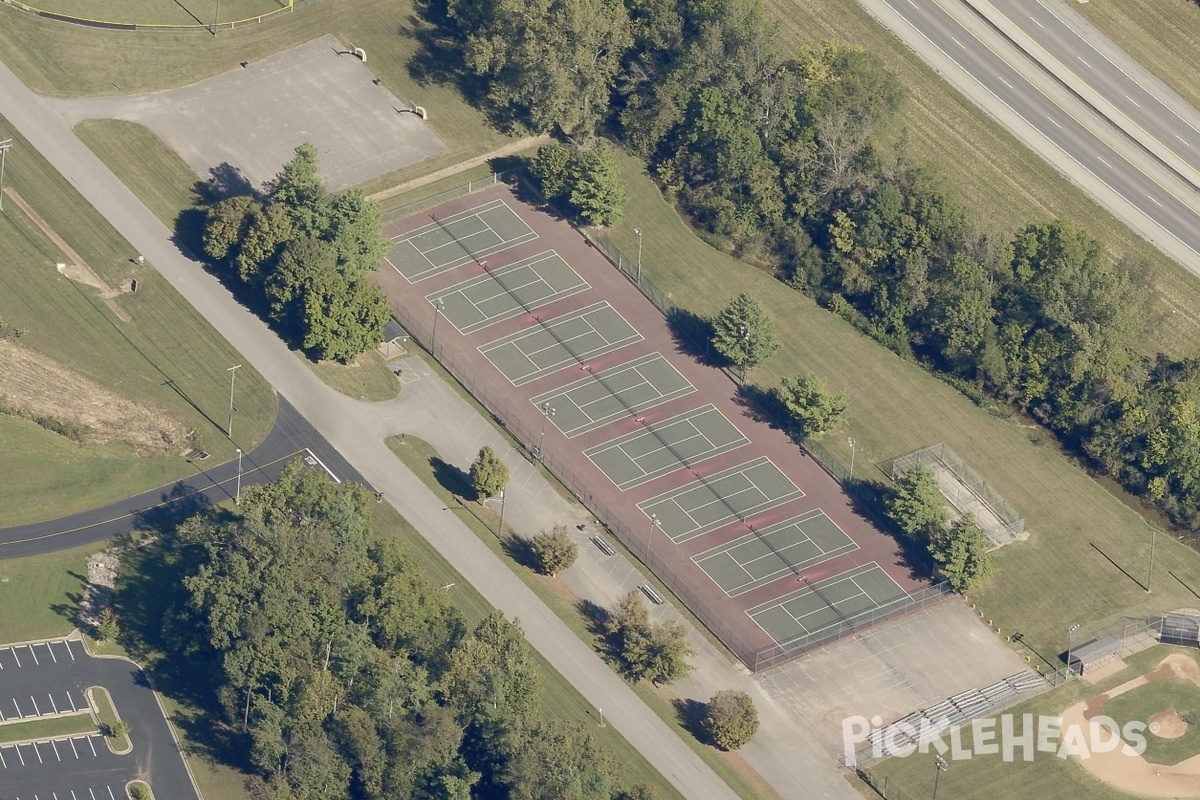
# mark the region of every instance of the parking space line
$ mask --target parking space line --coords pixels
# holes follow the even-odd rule
[[[31,702],[33,705],[35,713],[35,716],[41,716],[40,710],[37,707],[35,698],[31,695]]]
[[[87,736],[87,740],[92,751],[93,757],[98,757],[94,745],[92,741],[92,735]]]
[[[53,696],[48,693],[48,697],[50,700],[55,714],[59,714],[60,713],[57,708],[56,704],[53,700]]]
[[[106,786],[109,792],[111,800],[116,800],[115,796],[113,794],[112,790],[110,786]]]
[[[52,643],[47,642],[47,648],[55,664],[57,663],[57,659],[53,652]]]
[[[12,654],[15,662],[19,668],[22,666],[17,655],[15,648],[8,648]]]
[[[65,645],[69,655],[70,655],[72,661],[76,660],[75,659],[73,653],[71,649],[71,641],[67,640],[64,640]]]
[[[22,753],[19,745],[14,747],[16,751],[22,766],[25,766],[25,762],[24,762]]]
[[[41,756],[40,751],[37,745],[37,742],[33,742],[32,745],[33,749],[34,749],[39,761],[39,764],[45,764]]]
[[[51,745],[54,752],[58,761],[61,762],[62,760],[61,755],[58,753],[56,745],[54,740],[50,740]]]
[[[19,719],[25,719],[24,715],[20,712],[19,707],[15,698],[13,698],[14,706],[16,710]]]
[[[96,800],[96,797],[92,788],[90,786],[89,788],[89,793],[91,796],[92,800]]]
[[[0,767],[7,769],[7,765],[5,760],[3,757],[3,748],[0,748]]]
[[[36,654],[34,650],[32,645],[26,645],[26,647],[29,651],[30,655],[33,659],[35,666],[40,666],[40,663],[36,657]]]
[[[75,736],[68,739],[70,743],[75,756],[78,760],[79,754],[77,749],[75,746]]]
[[[79,711],[74,702],[73,697],[68,690],[66,693],[71,704],[73,712]]]

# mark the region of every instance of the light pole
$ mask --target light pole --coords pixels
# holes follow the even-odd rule
[[[229,407],[229,419],[227,429],[227,437],[232,439],[232,426],[234,410],[234,391],[236,372],[242,365],[239,364],[227,369],[231,377]]]
[[[215,38],[219,27],[220,7],[220,0],[216,0],[216,9],[213,27],[213,34]]]
[[[635,227],[634,232],[638,237],[637,275],[637,284],[640,288],[641,283],[642,267],[642,229],[639,227]]]
[[[241,448],[237,448],[238,464],[236,489],[235,498],[235,505],[240,505],[240,488],[242,473],[242,458],[243,452]]]
[[[1147,593],[1151,593],[1152,578],[1156,540],[1156,528],[1152,525],[1150,525],[1152,532],[1152,542],[1150,552],[1148,574],[1146,588]]]
[[[504,516],[506,501],[506,493],[504,489],[499,490],[499,497],[501,504],[499,527],[499,535],[501,539],[503,539],[504,533]]]
[[[940,775],[948,769],[948,765],[944,758],[939,754],[935,754],[935,781],[933,789],[932,800],[936,800],[939,782],[940,782]]]
[[[646,550],[647,558],[649,554],[651,545],[651,540],[655,529],[661,529],[662,523],[655,513],[651,513],[649,516],[651,524],[649,531]]]
[[[1073,634],[1081,625],[1076,622],[1069,625],[1068,630],[1067,670],[1067,677],[1070,678],[1073,672],[1071,665],[1071,656],[1073,640]]]
[[[848,437],[847,439],[851,452],[851,461],[849,473],[849,480],[853,481],[854,464],[856,451],[856,439],[853,437]]]
[[[750,333],[745,325],[739,326],[742,343],[741,364],[741,382],[744,383],[745,381],[749,363],[749,347]]]
[[[434,317],[431,347],[430,353],[436,360],[436,335],[438,320],[441,314],[444,310],[444,302],[442,298],[437,298],[434,302]]]
[[[539,440],[538,451],[538,459],[543,460],[542,456],[546,424],[549,418],[554,416],[555,410],[547,401],[539,407],[544,417]]]
[[[4,210],[3,209],[4,177],[5,160],[7,152],[12,148],[12,138],[0,140],[0,211]]]

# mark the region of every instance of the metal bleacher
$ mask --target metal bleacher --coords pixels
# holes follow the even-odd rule
[[[1039,693],[1051,686],[1046,679],[1035,672],[1028,670],[1007,677],[983,688],[968,690],[921,710],[912,713],[871,733],[857,755],[857,761],[862,764],[895,754],[899,750],[904,750],[939,737],[951,728],[1002,709],[1022,699]]]

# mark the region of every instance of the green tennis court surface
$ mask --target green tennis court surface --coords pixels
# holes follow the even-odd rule
[[[555,411],[550,420],[568,439],[622,418],[697,391],[660,353],[654,353],[609,369],[533,398],[531,402],[540,408],[547,404]]]
[[[749,610],[747,614],[782,647],[793,645],[812,634],[838,624],[860,621],[874,612],[886,611],[903,603],[910,597],[877,563],[872,562],[842,574],[814,583],[802,589]]]
[[[657,520],[661,530],[677,544],[716,529],[731,522],[804,496],[803,492],[767,457],[762,457],[642,502],[637,505],[647,516]]]
[[[735,597],[786,575],[798,574],[809,567],[857,549],[858,545],[830,518],[819,508],[807,513],[757,531],[695,556],[691,559],[730,597]]]
[[[390,265],[410,282],[414,283],[536,238],[537,234],[500,198],[477,207],[455,214],[394,238],[386,259]]]
[[[550,250],[512,264],[427,296],[431,304],[441,303],[443,316],[461,333],[466,335],[590,288],[589,284],[580,276],[555,252]]]
[[[585,455],[623,491],[685,467],[694,465],[749,443],[748,439],[714,406],[709,404],[584,451]]]
[[[641,340],[642,336],[614,309],[605,301],[552,319],[536,326],[482,346],[478,349],[516,387],[574,364],[582,364],[586,359],[604,354]]]

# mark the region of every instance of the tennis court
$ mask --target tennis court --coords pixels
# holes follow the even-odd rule
[[[695,387],[660,353],[652,353],[530,399],[539,408],[548,405],[555,412],[549,419],[568,439],[600,427],[614,420],[640,412],[696,391]]]
[[[781,647],[801,644],[803,639],[833,626],[859,622],[877,612],[900,606],[909,596],[875,561],[836,576],[810,584],[804,588],[751,609],[746,612]]]
[[[531,328],[481,346],[478,350],[516,387],[575,364],[582,364],[586,359],[604,354],[641,340],[642,336],[614,309],[606,302],[600,302],[539,324]]]
[[[819,508],[807,513],[773,525],[694,556],[692,560],[730,597],[735,597],[786,575],[799,573],[808,568],[859,548],[846,533]]]
[[[805,495],[768,457],[762,457],[642,502],[637,505],[676,544],[683,542],[718,528],[735,520],[741,519]]]
[[[411,284],[537,238],[537,234],[500,198],[471,209],[443,218],[394,238],[386,261]]]
[[[648,426],[643,429],[584,451],[585,455],[620,489],[624,491],[684,467],[691,466],[747,444],[749,440],[714,405],[710,404]]]
[[[442,314],[463,336],[512,318],[591,288],[555,251],[551,250],[498,269],[492,269],[486,274],[426,296],[431,304],[440,305]]]

